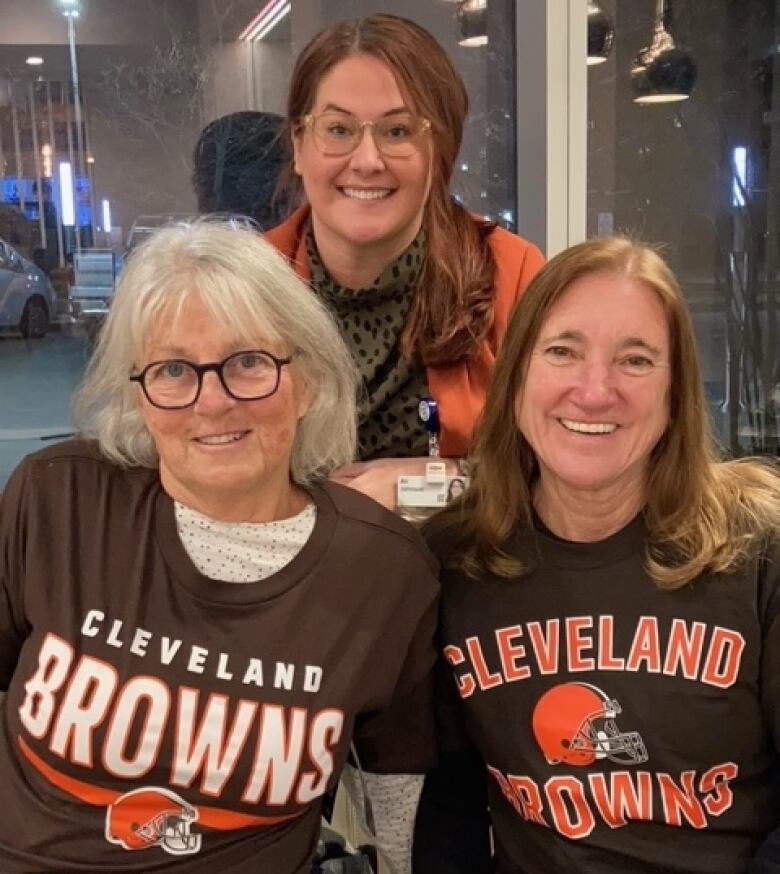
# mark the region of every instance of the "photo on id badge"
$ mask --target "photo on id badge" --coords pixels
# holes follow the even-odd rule
[[[405,507],[430,508],[440,508],[459,496],[465,491],[469,483],[469,478],[465,476],[458,476],[450,477],[444,476],[431,478],[430,476],[416,475],[418,476],[400,476],[398,482],[398,505]]]

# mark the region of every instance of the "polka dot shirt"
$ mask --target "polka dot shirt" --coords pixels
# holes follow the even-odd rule
[[[316,506],[310,503],[300,514],[288,519],[265,523],[229,523],[211,519],[175,501],[175,515],[178,532],[187,553],[199,571],[206,576],[223,582],[246,583],[265,579],[282,569],[300,552],[310,536],[316,520]]]

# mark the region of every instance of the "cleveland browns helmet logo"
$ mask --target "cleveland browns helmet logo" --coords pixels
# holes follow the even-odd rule
[[[146,787],[123,794],[107,808],[105,836],[108,841],[132,851],[159,847],[166,852],[175,855],[195,854],[201,849],[201,835],[190,833],[191,824],[198,819],[198,811],[172,791],[162,788]]]
[[[586,766],[605,758],[617,763],[637,765],[648,760],[646,747],[638,732],[620,732],[615,719],[622,712],[619,703],[594,686],[576,681],[552,687],[539,698],[532,715],[532,728],[537,743],[549,764],[566,764],[576,766]]]

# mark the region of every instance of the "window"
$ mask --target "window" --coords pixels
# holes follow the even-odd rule
[[[395,0],[391,3],[254,0],[121,0],[48,0],[37,4],[5,4],[2,33],[3,72],[0,83],[0,489],[20,457],[70,433],[69,405],[128,251],[166,220],[197,213],[193,182],[193,156],[202,131],[213,121],[233,114],[282,113],[294,55],[321,27],[341,18],[358,16],[382,9],[417,20],[440,40],[465,78],[472,107],[452,190],[469,208],[513,229],[516,222],[514,4],[511,0],[491,0],[488,15],[479,0],[459,4],[450,0]],[[231,203],[215,200],[212,209],[233,211]],[[460,46],[464,28],[477,45]],[[457,15],[461,5],[473,10],[464,18]]]
[[[588,234],[627,232],[649,242],[661,242],[683,288],[692,311],[712,421],[723,444],[731,453],[778,453],[778,405],[780,401],[780,347],[778,343],[778,204],[775,183],[780,167],[780,106],[774,80],[780,36],[777,30],[778,3],[759,0],[696,3],[689,0],[666,3],[668,31],[694,62],[698,72],[688,100],[636,104],[630,73],[639,52],[652,41],[656,3],[615,0],[599,3],[614,25],[614,47],[606,63],[589,68],[588,133]]]

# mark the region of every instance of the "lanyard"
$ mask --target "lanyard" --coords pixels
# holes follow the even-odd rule
[[[440,426],[438,406],[437,402],[430,398],[424,398],[420,400],[418,407],[418,417],[425,428],[428,435],[428,455],[431,457],[439,457],[440,453],[439,444],[439,438]]]

